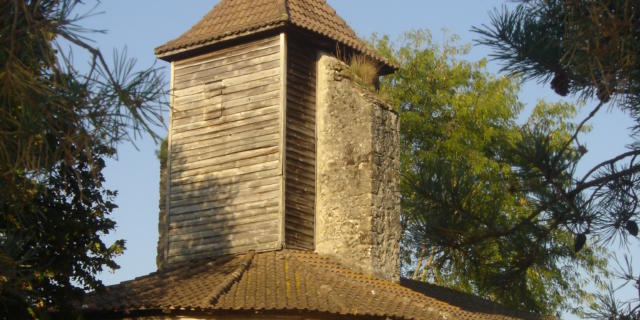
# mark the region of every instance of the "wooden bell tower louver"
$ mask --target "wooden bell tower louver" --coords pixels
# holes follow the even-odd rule
[[[164,206],[160,221],[159,267],[196,259],[243,252],[251,250],[262,251],[285,247],[308,250],[314,250],[316,186],[316,63],[320,52],[333,52],[338,46],[348,54],[355,53],[367,56],[378,64],[382,75],[393,71],[393,66],[370,50],[324,0],[222,0],[194,26],[180,37],[156,49],[156,56],[171,63],[171,112]]]

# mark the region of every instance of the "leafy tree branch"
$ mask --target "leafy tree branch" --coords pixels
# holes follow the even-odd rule
[[[115,258],[124,251],[125,243],[121,239],[108,244],[100,238],[115,229],[115,222],[108,217],[116,207],[114,200],[116,192],[105,188],[102,172],[106,159],[113,157],[118,142],[133,142],[140,134],[158,138],[155,130],[163,126],[162,113],[166,108],[166,84],[159,69],[154,66],[139,71],[135,66],[135,60],[126,57],[126,51],[114,53],[113,65],[107,63],[102,52],[91,46],[85,29],[77,24],[84,16],[74,14],[81,0],[43,0],[37,1],[9,0],[0,2],[0,318],[22,319],[71,318],[85,290],[100,290],[102,285],[95,275],[104,269],[118,269]],[[68,44],[72,48],[89,52],[89,72],[80,72],[73,63],[73,49],[66,52],[60,48]]]

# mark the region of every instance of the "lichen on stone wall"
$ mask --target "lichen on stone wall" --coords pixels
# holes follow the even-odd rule
[[[401,235],[399,195],[397,188],[397,177],[399,170],[398,147],[399,131],[397,114],[375,95],[354,82],[347,65],[330,56],[324,54],[318,62],[317,107],[317,166],[316,251],[321,254],[331,255],[346,265],[363,272],[390,279],[397,279],[399,275],[399,239]]]

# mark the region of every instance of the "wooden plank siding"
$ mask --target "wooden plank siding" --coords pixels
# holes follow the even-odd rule
[[[175,62],[173,78],[173,88],[170,136],[170,162],[167,230],[168,234],[166,258],[169,263],[253,250],[277,249],[281,244],[280,213],[282,166],[280,141],[282,136],[281,63],[281,45],[278,35]]]
[[[286,143],[285,224],[285,244],[289,248],[314,250],[315,199],[315,172],[316,138],[315,134],[316,84],[316,50],[303,46],[301,40],[294,37],[288,40],[287,57]]]

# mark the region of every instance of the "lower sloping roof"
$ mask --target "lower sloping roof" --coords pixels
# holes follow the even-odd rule
[[[181,311],[214,313],[219,312],[315,312],[340,316],[362,316],[401,319],[539,319],[536,315],[514,311],[474,296],[439,287],[407,280],[396,283],[355,272],[330,259],[311,252],[292,250],[283,250],[224,257],[213,261],[194,263],[165,270],[108,287],[103,291],[91,294],[86,298],[82,306],[86,313],[110,314],[134,313],[143,311],[147,314],[155,312],[161,313]]]

